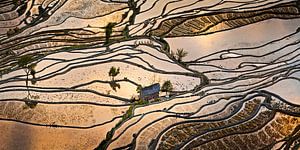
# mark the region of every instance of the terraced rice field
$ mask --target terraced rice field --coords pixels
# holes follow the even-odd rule
[[[93,149],[102,150],[106,149],[169,150],[181,149],[188,150],[195,149],[228,150],[283,149],[300,149],[300,0],[294,0],[81,0],[1,0],[0,6],[0,150],[86,150]],[[139,89],[158,83],[162,86],[169,80],[173,87],[159,92],[159,97],[149,101],[139,98]],[[119,68],[119,72],[112,76],[109,72],[112,67]]]

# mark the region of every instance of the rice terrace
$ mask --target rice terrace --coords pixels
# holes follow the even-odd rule
[[[0,150],[155,150],[300,150],[300,0],[0,0]]]

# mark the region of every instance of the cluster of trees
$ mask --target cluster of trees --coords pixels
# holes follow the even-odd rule
[[[173,89],[173,86],[170,80],[165,81],[162,85],[161,90],[162,92],[166,92],[166,95],[169,91],[170,93]],[[111,77],[112,82],[114,82],[115,78],[120,72],[120,68],[116,68],[115,66],[112,66],[109,71],[108,73],[109,77]],[[143,87],[140,85],[136,87],[138,88],[136,89],[137,93],[141,93],[140,92]]]

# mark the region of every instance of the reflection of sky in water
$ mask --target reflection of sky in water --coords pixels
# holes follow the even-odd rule
[[[275,93],[283,98],[288,101],[296,104],[300,104],[300,82],[296,80],[292,79],[288,79],[288,80],[281,81],[274,85],[268,88],[265,89],[268,90],[274,93]],[[295,73],[294,77],[295,76],[300,77],[300,73]]]
[[[190,37],[185,37],[169,38],[166,40],[170,43],[171,50],[175,51],[178,48],[183,48],[189,52],[188,56],[184,59],[188,61],[222,50],[245,47],[253,47],[261,45],[273,40],[283,37],[291,33],[295,32],[299,25],[300,19],[289,20],[285,20],[273,19],[269,20],[231,30],[213,34],[200,36]],[[295,80],[284,80],[268,88],[273,92],[294,103],[300,104],[300,87],[299,81]],[[271,48],[278,48],[277,44],[269,47],[270,50],[274,50]],[[267,63],[270,62],[266,59],[262,60]],[[293,75],[299,78],[299,73]],[[229,64],[231,63],[234,64],[237,62],[225,62]]]
[[[296,31],[296,30],[299,25],[300,20],[298,19],[292,20],[288,20],[284,21],[284,20],[273,19],[271,20],[264,21],[250,25],[245,26],[232,30],[206,35],[191,37],[184,37],[172,38],[166,39],[169,43],[172,50],[174,51],[178,48],[183,48],[190,53],[188,55],[186,58],[188,60],[193,59],[221,50],[225,50],[231,48],[247,47],[256,46],[263,44],[271,40],[274,40],[291,33]]]
[[[300,19],[283,20],[271,19],[234,29],[203,36],[170,38],[166,39],[173,51],[179,48],[183,48],[190,53],[182,60],[189,61],[222,50],[234,48],[257,46],[282,37],[295,32],[299,25]],[[96,80],[109,81],[108,71],[112,65],[120,68],[121,72],[115,79],[124,79],[125,77],[142,85],[147,86],[156,82],[162,82],[169,79],[174,85],[175,90],[188,90],[192,89],[200,84],[199,78],[182,75],[154,72],[128,64],[120,62],[107,62],[71,70],[39,82],[34,86],[43,88],[70,87]],[[220,85],[224,90],[237,92],[230,95],[216,93],[215,95],[205,97],[197,101],[201,92],[205,94],[222,91],[213,85],[205,87],[203,91],[189,91],[178,98],[149,106],[137,108],[135,114],[143,115],[143,120],[130,127],[128,126],[137,120],[131,119],[115,132],[122,133],[121,137],[111,144],[114,149],[123,144],[127,145],[133,137],[134,133],[154,120],[167,115],[167,112],[161,110],[177,105],[169,110],[179,113],[189,113],[197,110],[210,102],[221,98],[225,98],[215,104],[205,107],[194,116],[210,113],[220,109],[227,103],[232,95],[245,93],[239,93],[240,88],[232,90],[230,88],[238,84],[245,84],[245,89],[249,88],[254,79],[247,79],[237,83],[231,83]],[[99,127],[85,130],[79,130],[47,128],[34,126],[11,125],[9,121],[0,125],[9,128],[7,135],[0,129],[0,150],[2,145],[1,140],[10,141],[9,136],[22,132],[21,137],[27,138],[26,140],[19,138],[15,142],[19,145],[26,144],[32,146],[32,149],[38,149],[47,144],[70,148],[66,146],[81,146],[88,149],[94,149],[112,128],[120,121],[118,119]],[[103,31],[103,29],[96,29],[92,27],[103,27],[109,22],[117,22],[121,19],[125,9],[105,16],[101,16],[111,11],[126,7],[127,3],[123,3],[118,6],[114,4],[109,4],[103,1],[70,0],[49,19],[49,20],[28,29],[18,36],[26,35],[34,32],[70,28],[86,28],[89,24],[94,31]],[[160,16],[153,25],[154,29],[162,20],[179,15],[200,15],[211,10],[187,12],[182,11],[213,5],[219,2],[228,2],[210,9],[216,9],[239,5],[244,2],[254,2],[245,5],[250,7],[255,6],[257,1],[262,5],[271,2],[279,2],[253,9],[259,9],[272,6],[279,3],[292,1],[265,0],[267,1],[246,0],[237,2],[231,1],[209,0],[198,1],[194,0],[177,1],[169,0],[158,0],[156,5],[152,9],[151,6],[156,0],[147,0],[145,1],[138,1],[138,5],[144,3],[141,7],[141,11],[151,8],[148,12],[137,14],[135,24],[129,28],[138,27],[134,30],[144,29],[135,34],[139,35],[152,26],[144,24],[145,19],[154,18],[162,14],[172,16]],[[128,107],[94,106],[92,113],[85,113],[84,108],[90,105],[77,105],[75,110],[67,105],[60,105],[60,110],[56,105],[38,104],[33,119],[38,123],[42,118],[51,123],[61,116],[69,118],[60,120],[57,124],[90,125],[103,122],[125,113]],[[72,51],[77,53],[62,52],[46,56],[45,58],[63,59],[62,64],[57,64],[37,74],[37,77],[50,73],[63,71],[67,69],[67,64],[77,65],[90,63],[91,59],[123,59],[133,52],[130,46],[118,52],[109,51],[107,56],[100,53],[108,49],[100,44],[98,48],[92,48]],[[136,48],[158,57],[157,59],[147,54],[137,54],[142,59],[128,58],[128,61],[150,68],[143,60],[156,68],[164,71],[173,72],[177,71],[183,73],[191,72],[152,47],[138,46]],[[103,96],[96,96],[89,93],[63,92],[58,92],[31,92],[32,95],[38,95],[41,101],[79,101],[97,102],[103,104],[125,104],[117,99]],[[265,89],[277,94],[293,103],[300,104],[300,83],[296,80],[288,79],[279,82]],[[114,92],[108,84],[94,83],[80,88],[91,89],[106,94],[129,98],[133,95],[137,95],[136,85],[128,83],[121,83],[121,88]],[[0,93],[0,98],[24,98],[28,92],[9,91]],[[20,88],[26,89],[24,81],[13,81],[0,85],[0,87],[17,86],[14,90]],[[44,60],[37,65],[36,70],[40,71],[46,66],[58,62],[58,60]],[[3,76],[3,80],[13,76],[22,75],[25,80],[24,70],[17,70]],[[266,49],[259,49],[262,51],[256,51],[257,55],[262,54],[266,51],[280,47],[289,42],[288,38],[282,45],[271,45]],[[133,45],[137,39],[111,44],[110,49],[127,44]],[[85,58],[87,62],[81,62],[77,60],[70,62],[63,61],[90,56],[95,54],[101,54],[90,58]],[[159,127],[167,126],[179,121],[176,115],[176,121],[158,122]],[[20,111],[26,115],[29,111],[22,109],[23,101],[17,107],[8,109]],[[151,132],[148,141],[156,137],[152,136],[157,134],[162,130],[157,128],[157,132]],[[79,116],[90,120],[76,123],[79,119],[70,117]],[[214,78],[224,78],[227,74],[221,71]],[[228,62],[223,66],[235,66],[236,61]],[[32,134],[31,139],[26,136],[23,131],[28,131]],[[47,118],[42,113],[48,113],[54,118]],[[299,79],[300,73],[295,73],[291,75]],[[124,53],[125,55],[108,58],[114,55]],[[270,58],[259,60],[268,63]],[[200,94],[192,97],[190,95],[198,92]],[[235,11],[243,11],[241,6]],[[0,28],[0,33],[6,30]],[[167,3],[165,12],[162,11]],[[68,112],[66,107],[73,110]],[[45,137],[40,140],[41,134]],[[78,108],[83,114],[78,113]],[[102,60],[96,60],[93,62],[99,62]],[[122,131],[128,127],[128,131]],[[86,145],[79,145],[85,142]],[[56,135],[61,136],[56,139]],[[81,138],[72,138],[76,136]],[[74,16],[69,18],[66,16]]]

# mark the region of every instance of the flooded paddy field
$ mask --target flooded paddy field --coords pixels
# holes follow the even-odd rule
[[[244,149],[300,149],[300,0],[244,0],[240,1],[212,0],[76,0],[2,0],[0,5],[0,150],[37,150],[48,149],[52,150],[127,149],[147,150],[202,149]]]

